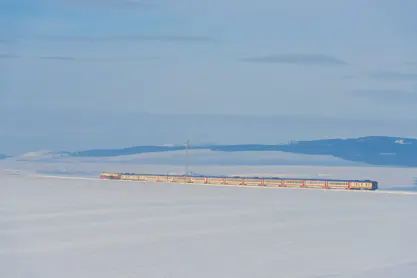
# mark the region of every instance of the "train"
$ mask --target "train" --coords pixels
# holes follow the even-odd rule
[[[135,181],[152,182],[161,182],[182,183],[186,184],[191,183],[201,184],[251,186],[285,187],[290,188],[311,188],[334,189],[359,190],[378,190],[378,182],[370,180],[348,180],[326,179],[301,179],[291,178],[269,177],[256,177],[234,176],[197,176],[164,174],[146,174],[124,173],[112,173],[104,172],[100,174],[100,179]]]

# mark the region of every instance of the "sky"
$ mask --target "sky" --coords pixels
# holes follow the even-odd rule
[[[417,10],[417,2],[402,0],[337,0],[275,0],[241,1],[143,0],[0,0],[0,127],[0,152],[9,154],[40,149],[76,150],[99,147],[122,147],[141,144],[181,143],[188,138],[196,142],[241,143],[272,143],[289,140],[384,135],[417,137],[417,19],[413,11]]]

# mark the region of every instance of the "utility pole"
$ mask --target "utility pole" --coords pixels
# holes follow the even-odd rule
[[[190,143],[190,140],[187,139],[185,143],[186,157],[186,176],[187,178],[189,174],[188,155],[188,151]]]

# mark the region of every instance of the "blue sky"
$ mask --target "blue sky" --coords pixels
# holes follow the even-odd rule
[[[100,0],[0,0],[0,126],[0,153],[14,153],[42,148],[63,149],[81,149],[93,147],[112,147],[141,144],[182,142],[184,137],[200,142],[206,141],[223,143],[242,142],[268,143],[293,139],[379,135],[417,136],[417,19],[413,13],[417,10],[416,1],[298,0],[219,1],[163,0],[146,1]]]

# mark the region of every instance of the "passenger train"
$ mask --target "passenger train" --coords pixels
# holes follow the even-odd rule
[[[278,187],[307,188],[339,189],[354,190],[378,190],[378,182],[370,180],[347,180],[325,179],[300,179],[290,178],[268,177],[253,177],[231,176],[197,176],[177,175],[145,174],[123,173],[111,173],[103,172],[100,176],[101,179],[108,179],[134,181],[161,182],[185,183],[208,184],[238,185]]]

